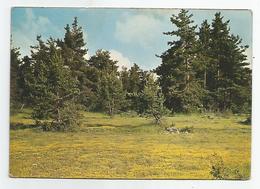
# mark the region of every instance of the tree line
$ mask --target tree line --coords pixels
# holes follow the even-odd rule
[[[194,23],[192,16],[187,10],[181,10],[178,15],[173,15],[170,19],[176,29],[163,34],[172,36],[172,41],[168,41],[169,49],[157,57],[161,58],[162,62],[156,69],[147,71],[141,69],[136,63],[129,69],[124,67],[120,71],[117,65],[117,61],[113,60],[108,50],[97,50],[95,54],[88,59],[84,58],[88,51],[83,37],[84,33],[76,17],[71,25],[66,24],[64,39],[54,39],[50,37],[47,41],[42,40],[41,36],[37,36],[37,45],[31,47],[31,54],[21,58],[19,48],[11,47],[11,83],[10,104],[12,113],[26,106],[33,109],[32,117],[36,120],[36,124],[40,125],[46,130],[69,130],[79,124],[79,110],[96,111],[105,112],[111,116],[117,113],[131,111],[141,114],[152,115],[159,124],[163,115],[168,112],[181,112],[186,113],[193,112],[222,111],[231,111],[237,113],[249,113],[251,106],[251,70],[246,59],[245,51],[249,46],[242,46],[242,39],[230,33],[229,21],[224,22],[220,13],[216,13],[210,25],[206,19],[199,28]]]

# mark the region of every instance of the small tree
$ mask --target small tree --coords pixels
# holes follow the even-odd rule
[[[147,114],[153,116],[157,125],[161,123],[161,120],[164,114],[167,113],[167,109],[164,107],[164,103],[165,99],[161,90],[157,83],[154,79],[152,75],[149,75],[149,76],[146,83],[144,87],[144,90],[140,93],[139,94],[139,105],[140,111],[142,111]]]
[[[100,104],[102,109],[107,112],[110,116],[113,116],[121,107],[125,98],[125,94],[124,94],[121,81],[115,74],[116,73],[107,74],[109,73],[103,73],[98,86],[99,86],[98,94],[99,104]]]

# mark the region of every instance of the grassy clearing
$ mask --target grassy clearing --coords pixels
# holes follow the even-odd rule
[[[174,123],[176,127],[181,128],[188,126],[194,126],[194,132],[189,134],[169,134],[161,127],[154,125],[151,119],[118,115],[112,118],[100,113],[84,113],[83,123],[79,131],[70,133],[46,132],[42,132],[35,128],[31,128],[15,130],[10,131],[11,140],[10,145],[10,175],[16,177],[41,177],[64,178],[97,178],[162,179],[174,178],[175,179],[212,179],[210,173],[211,167],[209,159],[212,154],[216,153],[222,157],[226,167],[239,169],[243,179],[248,179],[250,176],[250,159],[251,127],[239,123],[246,118],[242,116],[223,117],[195,115],[177,115],[173,117],[166,117],[163,122],[166,126]],[[11,117],[11,123],[18,123],[31,124],[30,111],[25,112]]]

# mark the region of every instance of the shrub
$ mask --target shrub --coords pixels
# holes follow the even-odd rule
[[[220,180],[227,179],[242,179],[243,177],[243,176],[237,168],[234,168],[226,167],[222,158],[222,157],[215,153],[210,157],[210,161],[211,167],[210,174],[214,177],[212,178]]]
[[[36,125],[40,126],[43,130],[44,131],[75,131],[80,125],[80,120],[81,116],[80,111],[81,107],[78,105],[72,102],[69,101],[64,104],[64,105],[59,111],[59,112],[56,118],[52,121],[41,121],[37,120],[36,123]]]
[[[192,127],[187,126],[183,128],[181,128],[179,129],[180,133],[192,133],[194,128]]]

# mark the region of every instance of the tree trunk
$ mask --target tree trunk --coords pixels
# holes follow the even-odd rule
[[[205,68],[204,73],[204,89],[206,89],[207,85],[207,70]]]
[[[20,109],[20,111],[22,111],[24,107],[24,105],[23,103]]]

